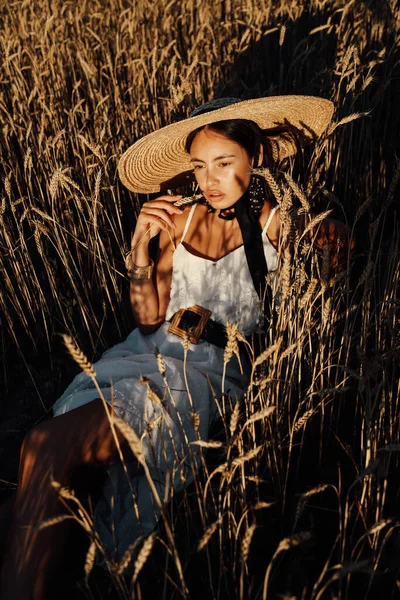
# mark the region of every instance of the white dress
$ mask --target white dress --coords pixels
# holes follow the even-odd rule
[[[201,339],[197,345],[190,344],[187,352],[185,372],[183,340],[168,331],[170,323],[166,321],[153,334],[143,335],[137,328],[121,343],[106,351],[94,366],[98,383],[107,402],[113,401],[116,413],[130,425],[141,439],[145,458],[160,498],[165,499],[166,483],[176,492],[193,481],[193,471],[199,463],[199,447],[190,443],[199,439],[207,439],[210,424],[218,415],[217,401],[226,392],[234,400],[242,396],[248,383],[248,374],[241,372],[237,358],[233,356],[226,367],[224,391],[222,385],[224,350]],[[260,303],[252,281],[243,246],[214,261],[193,255],[182,244],[194,213],[196,204],[189,213],[181,241],[174,252],[170,301],[167,309],[166,320],[170,319],[177,310],[197,304],[212,311],[212,319],[221,323],[234,322],[245,336],[255,331],[261,320]],[[114,464],[109,469],[103,495],[96,508],[96,527],[105,546],[112,557],[121,558],[125,550],[139,535],[151,532],[156,524],[159,513],[145,476],[135,470],[130,486],[121,464]],[[53,406],[54,416],[58,416],[98,398],[99,394],[92,381],[82,372],[77,376]],[[264,251],[269,272],[277,270],[278,254],[265,233],[278,206],[271,211],[262,233]],[[155,352],[158,348],[165,362],[167,386],[160,372]],[[140,381],[143,376],[148,381],[152,391],[156,392],[161,402],[148,395],[148,386]],[[133,501],[131,485],[134,491]]]

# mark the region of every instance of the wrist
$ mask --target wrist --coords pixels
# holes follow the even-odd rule
[[[132,263],[137,266],[141,267],[145,267],[149,265],[150,261],[149,250],[147,244],[131,250],[129,254]]]
[[[139,255],[141,251],[147,252],[149,243],[151,238],[150,233],[151,226],[149,226],[144,232],[137,229],[134,230],[133,235],[131,239],[131,249],[132,253],[138,251]]]
[[[139,280],[151,280],[154,266],[154,262],[148,256],[146,264],[142,264],[138,265],[133,260],[132,251],[127,256],[125,260],[125,265],[127,269],[127,274],[130,280],[131,281],[135,282]]]

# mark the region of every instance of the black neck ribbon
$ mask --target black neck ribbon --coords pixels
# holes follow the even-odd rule
[[[234,209],[237,220],[241,230],[247,262],[251,275],[255,289],[261,301],[265,300],[266,276],[268,272],[268,268],[265,257],[262,239],[262,231],[257,216],[250,206],[247,192],[234,204]]]

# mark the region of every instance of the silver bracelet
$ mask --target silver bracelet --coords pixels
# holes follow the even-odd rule
[[[150,264],[144,267],[136,266],[132,261],[131,251],[127,256],[125,261],[125,265],[127,269],[127,273],[130,281],[143,280],[151,280],[152,276],[154,264],[153,260],[150,259]]]

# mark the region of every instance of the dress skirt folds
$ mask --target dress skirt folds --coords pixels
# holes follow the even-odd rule
[[[211,422],[219,415],[217,401],[225,391],[234,400],[242,396],[249,377],[241,374],[237,358],[233,356],[226,366],[224,389],[222,391],[222,379],[224,350],[201,340],[197,345],[189,344],[186,357],[182,339],[168,332],[169,323],[164,323],[155,333],[145,336],[136,328],[126,340],[108,350],[94,366],[97,382],[106,401],[114,406],[116,414],[129,424],[142,441],[142,448],[155,486],[161,499],[165,497],[166,481],[177,492],[193,480],[193,471],[200,460],[199,447],[190,443],[196,440],[207,438]],[[139,535],[151,532],[156,524],[159,513],[145,475],[133,469],[130,484],[120,463],[116,463],[109,468],[102,497],[96,508],[95,515],[96,528],[109,554],[119,560],[127,548]],[[58,416],[94,400],[100,396],[91,379],[82,372],[73,381],[53,407],[54,416]],[[160,353],[165,367],[164,377],[160,372],[156,353]],[[148,392],[149,387],[156,395]]]

